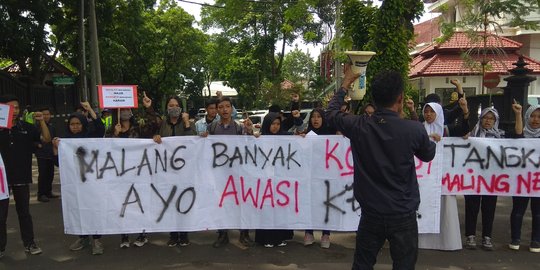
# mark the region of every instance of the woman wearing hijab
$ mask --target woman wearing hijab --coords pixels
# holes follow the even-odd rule
[[[323,110],[319,108],[312,110],[308,124],[308,129],[306,130],[306,134],[312,132],[318,135],[336,135],[336,131],[328,126],[325,120],[325,114]],[[321,243],[320,242],[321,247],[326,249],[330,247],[330,231],[326,230],[322,230]],[[304,237],[304,246],[308,246],[314,244],[314,234],[313,230],[306,230]]]
[[[519,250],[520,246],[521,233],[521,229],[525,212],[526,212],[529,201],[531,201],[532,225],[531,240],[529,247],[529,252],[540,252],[540,197],[521,197],[513,196],[513,206],[510,218],[511,228],[511,242],[508,247],[513,250]],[[514,103],[512,107],[516,117],[515,132],[517,138],[540,138],[540,105],[531,105],[527,110],[525,114],[525,128],[523,128],[522,111],[521,105]]]
[[[486,250],[493,250],[492,237],[492,230],[497,200],[497,196],[485,195],[465,195],[465,224],[466,248],[471,249],[476,249],[476,227],[477,219],[480,208],[482,209],[482,248]],[[504,138],[505,134],[503,130],[498,129],[499,121],[499,115],[496,109],[492,107],[488,107],[481,111],[478,122],[470,133],[470,137],[493,138]]]
[[[97,116],[88,103],[89,102],[82,102],[81,104],[88,113],[92,121],[89,123],[86,116],[82,113],[76,112],[70,115],[68,119],[68,124],[66,128],[66,133],[65,138],[98,138],[103,137],[105,131],[103,123]],[[70,245],[70,250],[74,251],[78,251],[90,246],[90,240],[88,235],[80,235],[78,239],[74,243]],[[101,235],[93,235],[91,244],[92,248],[92,255],[98,255],[103,254],[104,250],[101,241]],[[53,143],[55,155],[55,162],[58,163],[57,148],[60,140],[58,138],[54,138]]]
[[[451,195],[442,195],[440,203],[440,230],[438,234],[419,234],[419,248],[424,249],[449,250],[458,250],[462,248],[460,229],[458,210],[456,197]],[[449,134],[446,130],[444,123],[444,111],[441,105],[435,102],[431,102],[424,105],[423,111],[424,127],[431,140],[437,142],[441,140],[443,136],[453,135],[462,137],[465,134]],[[461,104],[464,114],[462,123],[466,126],[462,130],[468,130],[468,112],[466,100],[462,100]]]
[[[260,244],[267,248],[271,248],[275,246],[281,247],[287,245],[286,240],[292,239],[293,235],[293,230],[277,230],[257,229],[255,236],[255,242]],[[261,129],[261,135],[287,135],[289,134],[281,130],[281,118],[279,113],[273,112],[269,112],[264,118]]]

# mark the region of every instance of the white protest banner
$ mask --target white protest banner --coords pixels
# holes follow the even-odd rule
[[[0,103],[0,128],[4,128],[11,129],[12,125],[13,115],[13,106],[6,104],[4,104]]]
[[[440,233],[440,220],[441,198],[441,184],[442,166],[444,159],[442,152],[443,150],[442,143],[438,142],[437,145],[435,158],[429,162],[423,162],[415,157],[416,168],[416,172],[419,185],[421,201],[418,211],[418,220],[419,233]]]
[[[138,108],[137,85],[98,85],[98,94],[100,102],[100,108]]]
[[[233,228],[254,229],[323,229],[339,231],[356,231],[359,219],[359,206],[353,196],[352,158],[349,140],[341,136],[312,136],[304,138],[297,136],[264,136],[257,138],[250,136],[212,136],[207,138],[191,137],[164,137],[161,145],[147,139],[62,139],[60,146],[60,171],[65,232],[69,234],[108,234],[148,232],[190,231]],[[418,164],[417,171],[422,174],[420,185],[435,185],[427,193],[428,201],[440,200],[440,177],[435,176],[437,169],[430,163]],[[420,232],[439,232],[438,202],[429,209],[421,207]]]
[[[513,196],[540,197],[540,139],[502,139],[470,138],[466,140],[459,138],[445,138],[443,142],[445,159],[442,178],[443,194],[484,195]]]
[[[0,154],[0,200],[9,199],[9,190],[7,182],[7,178],[5,168],[5,166],[3,162],[2,156]]]

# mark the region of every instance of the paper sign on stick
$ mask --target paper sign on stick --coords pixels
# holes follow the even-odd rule
[[[12,125],[13,116],[12,112],[13,112],[13,105],[3,104],[0,103],[0,128],[4,128],[11,129]]]
[[[138,108],[137,85],[98,85],[98,92],[100,103],[100,108]]]

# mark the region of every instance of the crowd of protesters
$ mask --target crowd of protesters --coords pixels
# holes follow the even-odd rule
[[[254,132],[252,123],[248,117],[241,123],[235,120],[236,110],[228,96],[208,100],[205,105],[207,115],[195,122],[190,119],[189,114],[182,109],[181,100],[177,97],[167,98],[165,115],[161,116],[154,110],[152,100],[143,92],[143,112],[138,113],[130,109],[104,110],[99,118],[88,102],[81,102],[80,108],[69,116],[66,127],[51,125],[51,109],[44,107],[21,116],[18,97],[5,96],[0,99],[0,103],[6,103],[13,106],[13,128],[0,130],[0,149],[6,170],[8,183],[18,216],[21,236],[25,250],[31,255],[43,252],[34,241],[32,217],[29,210],[32,163],[32,153],[36,156],[39,174],[37,200],[45,203],[60,196],[52,192],[52,183],[54,176],[54,165],[58,166],[57,147],[61,140],[57,135],[57,130],[65,129],[63,138],[149,138],[160,144],[162,137],[179,136],[206,136],[219,135],[258,136],[278,135],[282,136],[331,135],[339,134],[351,138],[358,136],[377,140],[377,134],[392,132],[376,126],[376,119],[387,119],[397,127],[404,125],[420,139],[412,144],[424,144],[413,152],[427,160],[432,158],[432,144],[446,137],[523,138],[540,138],[540,106],[534,105],[524,108],[515,102],[512,107],[516,118],[515,131],[510,135],[499,129],[499,115],[496,108],[490,107],[483,109],[476,122],[470,129],[468,103],[458,80],[451,81],[456,87],[457,98],[453,104],[443,107],[439,96],[432,94],[425,97],[421,113],[417,115],[414,102],[394,90],[402,87],[402,83],[392,73],[385,73],[383,79],[386,85],[376,89],[382,93],[387,90],[387,96],[379,96],[374,92],[374,103],[366,103],[359,111],[360,115],[352,113],[349,103],[344,101],[345,91],[339,91],[330,103],[328,109],[316,108],[310,111],[306,125],[301,117],[298,95],[293,96],[290,117],[285,117],[279,106],[271,106],[263,120],[260,132]],[[406,237],[401,240],[418,243],[411,248],[420,248],[442,250],[458,250],[462,248],[462,238],[465,248],[473,249],[477,247],[476,232],[477,218],[481,209],[482,215],[481,248],[493,251],[492,233],[497,197],[484,195],[465,195],[465,233],[461,234],[456,196],[442,196],[440,234],[422,234],[416,237]],[[374,237],[378,244],[368,248],[357,245],[355,260],[356,266],[372,264],[386,237],[396,236],[360,234],[362,230],[378,230],[376,222],[389,218],[395,222],[408,222],[417,218],[412,214],[420,201],[411,200],[411,206],[397,205],[384,206],[370,204],[371,196],[387,197],[390,202],[394,195],[378,189],[376,181],[360,185],[364,191],[356,190],[356,172],[367,178],[368,174],[362,174],[363,167],[355,168],[355,196],[363,208],[357,242],[364,238]],[[521,229],[524,215],[530,200],[533,224],[529,245],[530,252],[540,252],[540,197],[514,197],[512,213],[509,219],[511,233],[508,248],[519,251],[521,240]],[[241,230],[239,242],[247,247],[259,244],[268,248],[285,246],[293,236],[293,230],[268,230],[255,230],[254,241],[247,230]],[[99,235],[80,235],[69,248],[75,252],[90,246],[94,255],[105,252]],[[9,200],[0,200],[0,258],[4,255],[6,244],[6,224]],[[190,245],[187,232],[170,232],[169,247]],[[213,247],[219,248],[229,243],[228,230],[219,230]],[[315,242],[314,231],[306,228],[303,242],[307,247]],[[322,231],[320,241],[321,248],[330,248],[330,231]],[[142,248],[148,241],[148,235],[142,231],[132,244]],[[401,263],[406,264],[416,263],[416,253],[402,254]],[[119,236],[121,248],[129,248],[131,243],[128,234]],[[385,214],[404,207],[408,208],[396,216],[389,217]],[[374,168],[380,166],[385,157],[372,158]],[[351,141],[351,145],[357,143],[356,148],[363,149],[362,143]],[[417,185],[415,176],[407,183]],[[405,120],[404,107],[409,113]],[[381,153],[367,153],[372,156],[377,156]],[[394,94],[394,100],[387,99]],[[521,114],[525,108],[524,119]]]

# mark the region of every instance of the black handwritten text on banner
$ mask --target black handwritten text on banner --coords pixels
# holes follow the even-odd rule
[[[353,164],[349,140],[341,136],[318,136],[302,138],[298,136],[264,136],[260,138],[237,136],[212,136],[207,138],[191,137],[177,137],[163,138],[163,144],[158,144],[146,139],[63,139],[60,148],[60,173],[62,185],[64,223],[66,234],[107,234],[147,232],[192,231],[227,228],[325,229],[343,231],[356,231],[359,219],[359,206],[352,194]],[[419,210],[423,217],[419,219],[420,232],[438,233],[441,184],[440,179],[440,160],[427,163],[417,162],[417,172],[421,189],[422,203]]]

